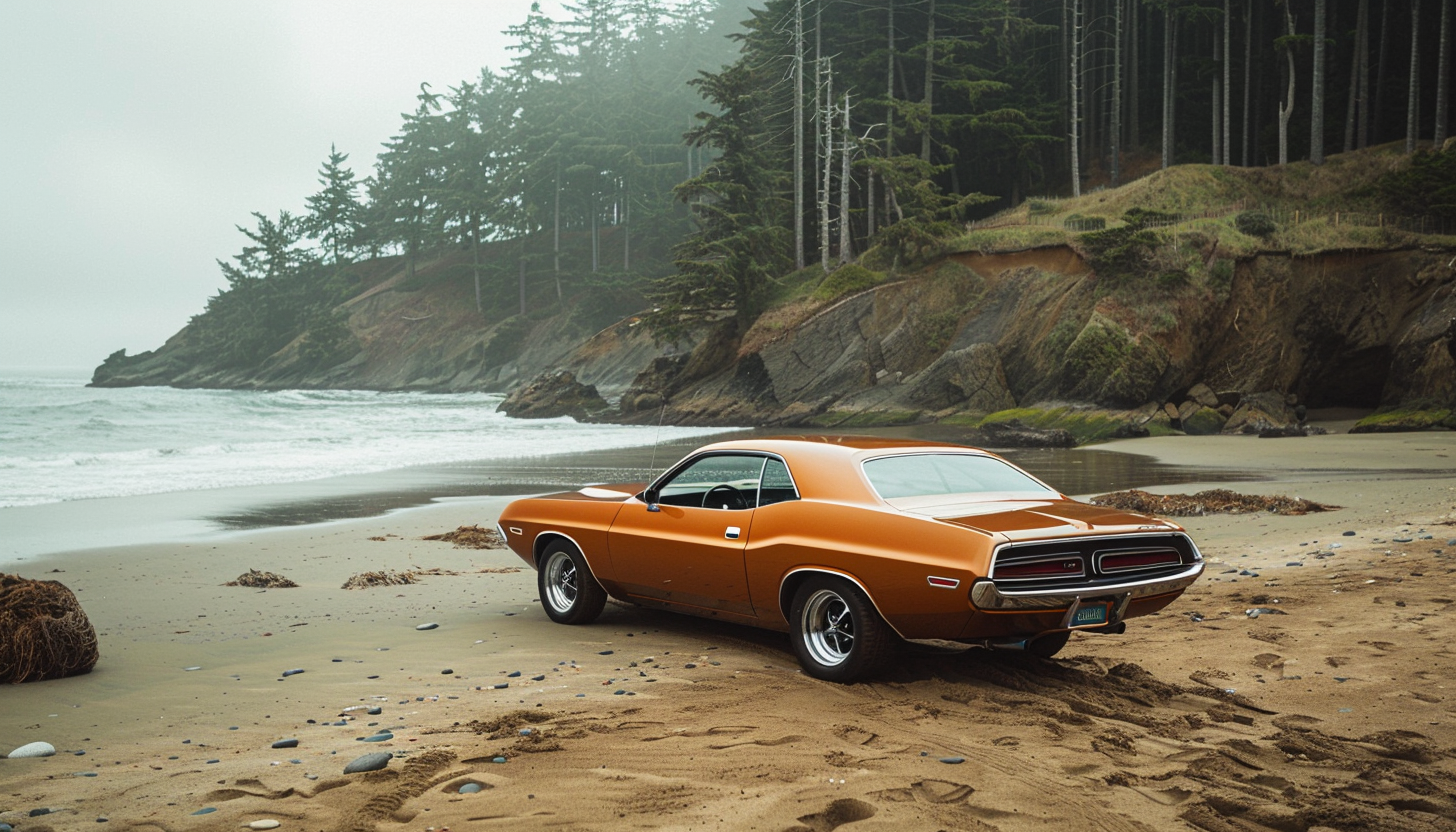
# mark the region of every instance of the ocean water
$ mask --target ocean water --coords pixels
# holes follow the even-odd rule
[[[526,458],[648,445],[715,433],[715,429],[580,424],[571,419],[515,420],[495,412],[502,396],[489,394],[384,393],[360,391],[272,391],[182,390],[156,387],[107,389],[86,387],[88,372],[0,370],[0,509],[95,499],[295,483],[425,466]]]

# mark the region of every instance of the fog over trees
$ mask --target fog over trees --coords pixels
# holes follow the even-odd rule
[[[508,30],[515,42],[511,66],[440,90],[425,84],[371,172],[358,177],[347,165],[349,148],[330,148],[305,216],[256,214],[243,251],[222,266],[230,284],[193,323],[236,365],[255,363],[307,329],[320,362],[334,354],[328,342],[349,337],[334,308],[360,288],[353,265],[380,256],[399,257],[408,277],[449,252],[462,264],[449,275],[470,282],[482,318],[495,321],[587,296],[603,316],[654,307],[648,321],[666,338],[702,318],[732,316],[745,328],[763,307],[776,278],[803,267],[833,268],[878,245],[890,261],[912,259],[963,220],[1018,204],[1030,195],[1074,195],[1179,163],[1268,166],[1402,139],[1414,151],[1449,136],[1451,0],[833,0],[683,2],[664,0],[578,0],[559,21],[536,11]]]

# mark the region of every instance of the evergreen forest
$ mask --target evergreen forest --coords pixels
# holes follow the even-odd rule
[[[306,332],[302,356],[321,367],[357,351],[339,303],[402,271],[401,291],[443,280],[468,282],[483,324],[571,309],[585,328],[644,310],[658,337],[672,340],[700,320],[734,318],[742,332],[771,301],[776,283],[803,269],[831,271],[873,250],[881,269],[913,264],[964,223],[1037,197],[1070,196],[1119,184],[1178,163],[1267,167],[1395,141],[1422,155],[1444,142],[1450,120],[1451,0],[778,0],[575,0],[554,20],[538,8],[508,31],[513,41],[511,64],[441,90],[426,84],[366,176],[355,172],[346,149],[330,148],[304,213],[255,213],[243,250],[221,266],[228,284],[192,322],[194,342],[219,366],[253,367]],[[1444,188],[1422,204],[1430,211],[1456,214],[1456,190]]]

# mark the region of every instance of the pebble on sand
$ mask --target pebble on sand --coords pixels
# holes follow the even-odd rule
[[[384,769],[392,758],[392,752],[376,752],[358,757],[345,767],[343,773],[347,774],[368,772]]]
[[[964,762],[966,758],[960,757],[942,757],[939,761],[946,764],[960,764]]]
[[[299,744],[298,739],[284,739],[274,742],[271,746],[271,748],[276,749],[297,748]]]
[[[438,623],[431,622],[419,625],[414,629],[419,631],[432,630],[438,628]]]
[[[6,757],[12,759],[46,757],[56,755],[56,749],[51,744],[44,742],[33,742],[21,746],[11,751]]]
[[[458,791],[462,794],[471,794],[480,792],[483,788],[482,784],[471,782],[461,786]]]
[[[281,675],[284,677],[287,677],[304,673],[306,671],[303,669],[296,669],[284,670]]]
[[[279,821],[271,819],[264,819],[251,822],[247,824],[247,828],[254,830],[265,830],[276,829],[281,825]]]
[[[363,742],[373,743],[376,742],[382,742],[394,739],[394,735],[389,732],[382,732],[377,734],[362,738]]]
[[[213,813],[217,811],[215,807],[207,807],[198,810],[192,813],[193,816],[204,815]]]

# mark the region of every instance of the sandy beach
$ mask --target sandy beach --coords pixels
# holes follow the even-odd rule
[[[377,517],[29,558],[10,568],[25,577],[58,579],[74,590],[100,635],[101,661],[91,675],[0,689],[0,754],[35,740],[54,744],[56,757],[0,761],[0,821],[24,832],[116,826],[161,830],[230,829],[272,819],[284,830],[608,829],[1023,830],[1058,828],[1122,830],[1456,829],[1456,432],[1260,440],[1240,436],[1122,441],[1100,449],[1150,455],[1167,464],[1262,470],[1270,479],[1233,486],[1242,493],[1289,494],[1342,508],[1303,516],[1249,515],[1182,519],[1211,563],[1204,579],[1163,613],[1134,621],[1124,636],[1079,636],[1054,660],[908,644],[900,667],[876,682],[841,687],[802,675],[782,635],[614,605],[590,627],[551,625],[536,603],[535,575],[507,550],[469,550],[420,538],[468,524],[492,525],[507,497],[457,498]],[[342,590],[343,581],[360,571],[441,570],[411,585]],[[222,586],[250,568],[280,573],[301,586],[266,590]],[[344,775],[350,760],[380,750],[395,754],[384,771]],[[1201,484],[1150,488],[1191,494]]]

